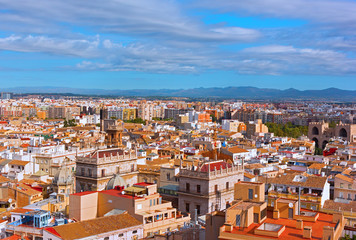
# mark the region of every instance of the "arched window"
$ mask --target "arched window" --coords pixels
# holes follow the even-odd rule
[[[347,130],[346,132],[345,128],[341,128],[339,132],[339,136],[341,137],[345,137],[346,139],[347,135]]]
[[[317,127],[313,127],[312,130],[312,134],[315,135],[319,135],[319,129]]]

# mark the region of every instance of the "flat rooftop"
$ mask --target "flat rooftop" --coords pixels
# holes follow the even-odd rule
[[[238,227],[234,227],[231,233],[239,235],[251,236],[251,240],[254,237],[261,235],[254,234],[255,229],[261,227],[261,225],[265,224],[265,226],[271,226],[284,225],[285,229],[282,233],[277,239],[292,240],[298,240],[303,239],[303,231],[296,228],[296,220],[290,219],[281,218],[277,219],[273,219],[273,212],[268,210],[267,215],[268,218],[261,224],[252,223],[250,226],[246,228]],[[319,217],[316,222],[312,222],[304,221],[304,226],[308,226],[312,227],[312,239],[318,240],[322,239],[323,231],[323,227],[326,226],[335,227],[336,224],[332,222],[333,217],[331,214],[319,213]],[[263,236],[263,238],[267,238],[276,239],[276,237]]]

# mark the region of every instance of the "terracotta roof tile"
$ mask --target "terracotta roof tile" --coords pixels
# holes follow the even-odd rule
[[[142,223],[126,212],[122,214],[102,217],[84,221],[57,226],[50,228],[46,228],[45,230],[54,234],[58,236],[59,235],[62,239],[67,240],[86,238],[103,233],[109,232],[121,229],[142,225]]]

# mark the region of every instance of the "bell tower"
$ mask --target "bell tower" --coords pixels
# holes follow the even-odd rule
[[[118,147],[122,145],[122,141],[123,125],[122,127],[123,122],[115,121],[116,122],[112,125],[109,125],[106,130],[107,135],[106,136],[106,143],[108,147],[112,147],[114,148]]]

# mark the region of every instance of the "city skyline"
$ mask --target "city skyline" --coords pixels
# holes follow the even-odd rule
[[[349,90],[355,90],[355,68],[356,64],[355,51],[356,2],[323,0],[314,1],[298,0],[288,4],[279,0],[260,0],[252,2],[223,0],[218,2],[207,0],[183,1],[108,1],[104,4],[99,1],[67,1],[55,2],[23,0],[15,2],[0,0],[0,20],[4,23],[0,27],[0,77],[3,88],[30,86],[46,86],[97,89],[188,89],[202,87],[252,86],[254,87],[284,89],[295,88],[300,90],[313,89],[324,89],[332,87]]]

